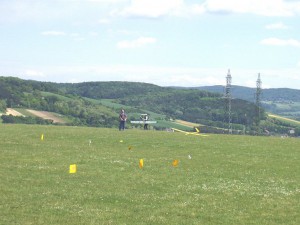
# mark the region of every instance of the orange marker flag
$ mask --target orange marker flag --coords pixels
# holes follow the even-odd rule
[[[173,167],[177,167],[179,163],[179,159],[178,161],[177,159],[172,162]]]
[[[76,173],[77,172],[77,168],[76,164],[71,164],[69,170],[70,175],[72,173]]]
[[[143,159],[140,159],[139,163],[139,167],[142,169],[144,165],[144,163]]]

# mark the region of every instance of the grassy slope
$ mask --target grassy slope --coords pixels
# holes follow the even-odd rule
[[[300,125],[300,121],[296,120],[295,120],[288,118],[273,114],[269,113],[268,116],[272,118],[275,118],[282,121],[290,123],[294,125]]]
[[[212,135],[208,137],[188,136],[178,133],[132,130],[122,132],[112,129],[73,127],[10,125],[0,125],[0,181],[0,224],[162,224],[295,224],[300,224],[299,159],[300,155],[299,148],[300,140],[295,138],[286,139],[267,137]],[[77,163],[78,169],[76,174],[68,174],[69,164]],[[144,168],[140,169],[137,164],[140,158],[144,158]],[[171,165],[174,159],[179,159],[179,165],[175,168]],[[39,139],[44,133],[44,140]],[[128,150],[128,146],[132,146],[132,150]],[[190,160],[187,155],[193,156]]]

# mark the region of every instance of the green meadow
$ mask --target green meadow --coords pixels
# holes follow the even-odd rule
[[[131,225],[156,224],[201,224],[205,225],[280,224],[300,224],[300,139],[294,138],[263,137],[225,135],[210,135],[206,137],[162,131],[131,129],[120,132],[116,129],[54,126],[8,125],[0,124],[0,224],[6,225],[15,224],[29,225],[44,224],[48,225],[59,224],[98,224],[127,224]],[[70,164],[77,164],[77,172],[73,174],[68,173]],[[139,167],[139,159],[144,159],[144,168]],[[180,160],[176,168],[172,164],[173,160]],[[40,140],[43,133],[44,139]]]

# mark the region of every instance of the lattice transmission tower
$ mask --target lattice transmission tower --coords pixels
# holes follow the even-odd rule
[[[231,102],[232,98],[231,91],[231,85],[232,79],[230,71],[230,69],[228,69],[228,72],[226,78],[226,83],[224,96],[225,100],[225,110],[227,115],[228,121],[228,133],[231,134],[232,132],[232,125],[231,108]]]
[[[260,121],[261,115],[260,116],[261,112],[261,103],[262,87],[262,82],[260,77],[260,73],[258,73],[258,78],[256,82],[256,91],[255,95],[256,105],[256,125],[258,126]]]

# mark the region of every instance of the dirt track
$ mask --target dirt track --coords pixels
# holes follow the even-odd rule
[[[40,117],[44,119],[48,119],[53,120],[54,123],[64,123],[64,121],[60,118],[56,116],[49,112],[45,111],[41,111],[31,110],[27,109],[27,111],[34,115],[38,117]]]
[[[44,111],[38,111],[34,110],[26,109],[28,112],[36,116],[44,119],[48,119],[53,120],[54,123],[66,123],[62,119],[54,115],[50,112]],[[7,108],[5,115],[20,116],[26,116],[11,108]]]
[[[11,108],[7,108],[6,113],[6,115],[19,116],[24,116],[24,115],[15,110]]]

